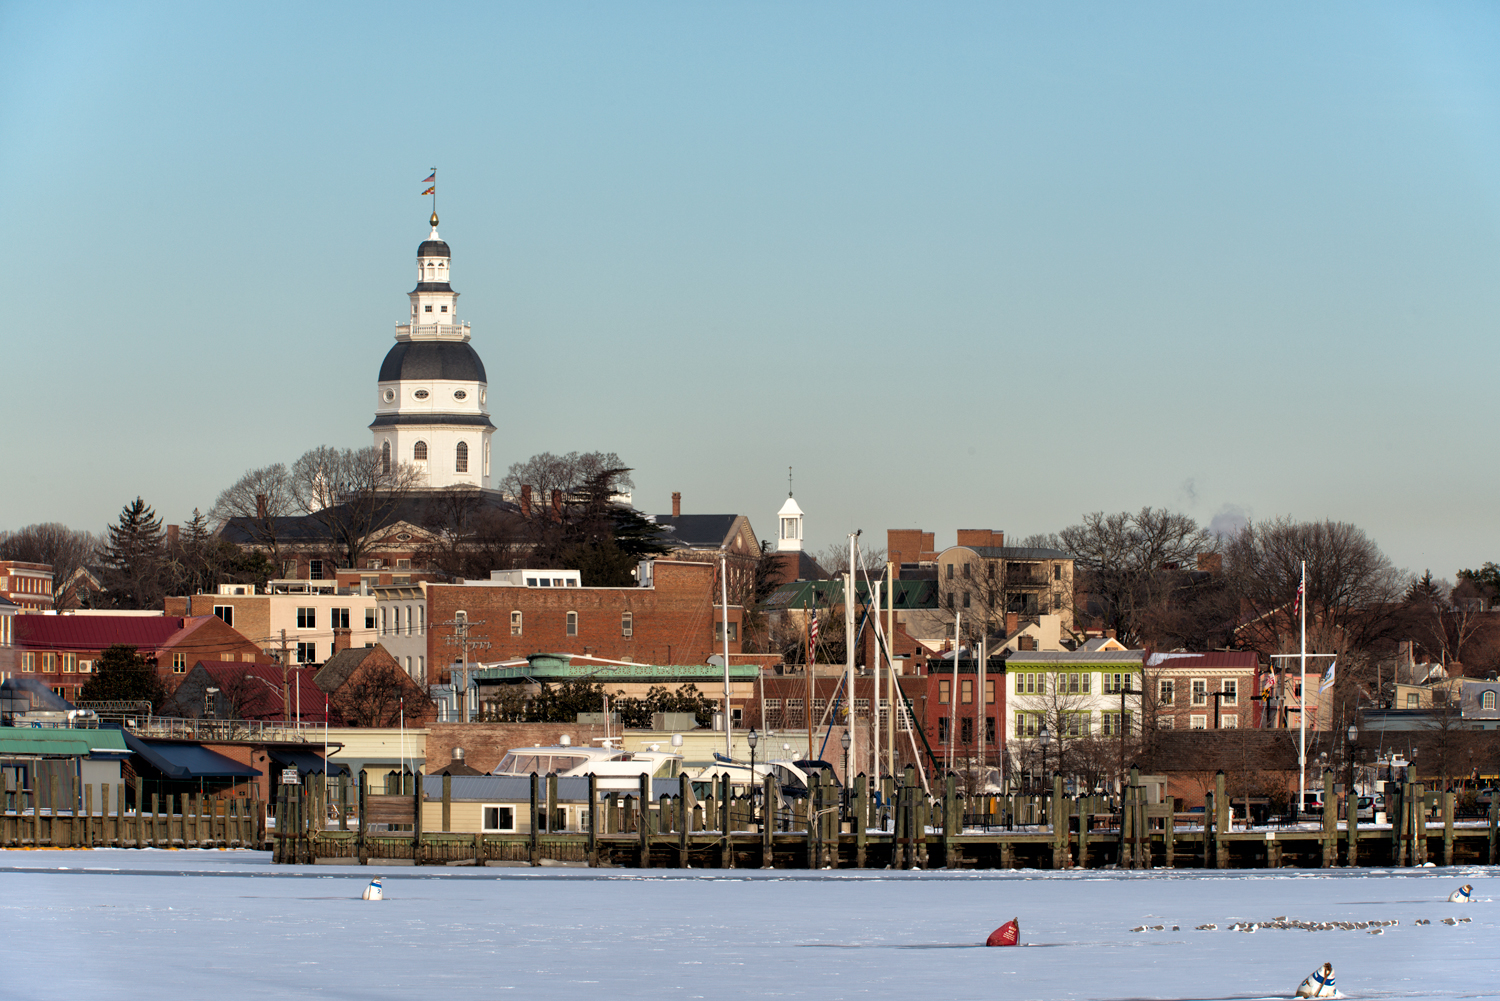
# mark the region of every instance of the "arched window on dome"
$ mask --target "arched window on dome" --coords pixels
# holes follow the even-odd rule
[[[414,460],[420,462],[425,462],[428,458],[428,445],[423,441],[419,441],[414,444],[413,456]]]
[[[389,475],[391,468],[391,450],[389,441],[383,441],[381,447],[381,469],[382,475]]]
[[[461,441],[457,444],[456,451],[456,464],[455,468],[457,472],[464,473],[468,472],[468,447],[466,442]]]

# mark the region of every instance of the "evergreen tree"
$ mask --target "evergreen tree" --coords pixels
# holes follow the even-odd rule
[[[118,643],[106,649],[94,666],[93,672],[80,691],[79,700],[84,702],[107,701],[145,701],[150,703],[154,712],[160,713],[169,695],[154,666],[138,653],[135,647]]]
[[[167,557],[162,525],[152,508],[139,497],[123,508],[117,523],[108,527],[108,539],[101,553],[104,570],[105,601],[110,607],[122,609],[160,609],[169,582]]]

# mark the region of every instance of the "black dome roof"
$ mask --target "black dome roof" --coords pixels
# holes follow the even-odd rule
[[[468,342],[457,341],[408,341],[395,344],[382,362],[378,382],[446,380],[487,382],[484,366],[477,353]]]
[[[421,243],[418,250],[418,257],[436,257],[451,258],[451,252],[445,241],[439,240],[426,240]]]

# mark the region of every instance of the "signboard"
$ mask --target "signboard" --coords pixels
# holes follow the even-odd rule
[[[281,777],[281,784],[286,785],[300,785],[300,776],[297,768],[293,767],[287,767],[282,770]]]

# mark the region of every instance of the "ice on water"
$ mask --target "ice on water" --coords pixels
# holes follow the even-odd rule
[[[1352,998],[1500,998],[1495,966],[1500,869],[1477,868],[1369,871],[1121,872],[862,872],[304,867],[271,866],[265,853],[97,850],[90,852],[0,852],[0,935],[6,958],[0,995],[18,998],[345,998],[374,1001],[428,998],[640,998],[1213,999],[1289,998],[1310,971],[1332,962],[1340,995]],[[1020,917],[1022,948],[983,949],[986,934],[1013,915]],[[1462,883],[1473,884],[1472,904],[1448,904],[1447,895]],[[384,900],[360,899],[376,875],[382,877]]]

